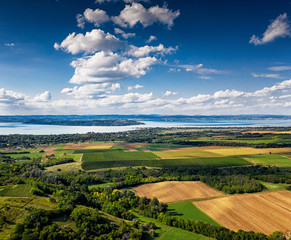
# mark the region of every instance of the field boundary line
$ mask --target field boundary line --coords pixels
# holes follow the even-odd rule
[[[168,232],[174,228],[172,227],[171,227],[164,232],[162,234],[159,238],[158,240],[159,240]]]

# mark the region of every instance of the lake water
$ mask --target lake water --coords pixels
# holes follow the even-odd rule
[[[118,132],[131,130],[135,130],[143,128],[152,127],[232,127],[230,126],[239,127],[291,127],[291,120],[225,120],[223,121],[194,121],[190,122],[174,121],[144,121],[145,125],[123,126],[68,126],[46,125],[37,125],[17,123],[0,123],[0,135],[17,134],[30,134],[39,135],[62,134],[87,133],[88,132]]]

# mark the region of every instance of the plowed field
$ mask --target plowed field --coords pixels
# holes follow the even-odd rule
[[[159,201],[166,203],[181,201],[196,199],[199,199],[215,197],[223,195],[223,194],[211,188],[205,184],[201,182],[197,181],[169,181],[165,182],[162,182],[149,184],[145,184],[134,188],[135,191],[138,196],[142,197],[147,196],[145,197],[152,198],[157,197]]]

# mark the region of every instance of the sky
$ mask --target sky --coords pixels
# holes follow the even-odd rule
[[[177,114],[194,115],[272,114],[291,115],[291,0],[220,0],[178,0],[24,0],[0,0],[0,115],[64,114],[154,114],[173,115]]]

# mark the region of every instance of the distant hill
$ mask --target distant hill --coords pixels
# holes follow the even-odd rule
[[[4,116],[0,116],[0,122],[19,122],[31,124],[40,124],[63,125],[69,125],[73,124],[78,126],[82,125],[87,126],[120,126],[142,124],[137,121],[207,121],[211,120],[213,121],[218,120],[222,121],[223,120],[272,120],[277,119],[286,120],[291,119],[291,116],[285,115],[212,115],[208,116],[202,115],[195,115],[191,116],[187,115],[156,115],[151,115],[20,115]],[[117,120],[123,120],[121,121],[115,121]]]
[[[144,124],[144,123],[133,120],[121,119],[116,119],[96,120],[61,120],[43,119],[33,119],[23,122],[25,124],[34,124],[49,125],[53,125],[72,126],[125,126],[136,125],[140,125]]]

